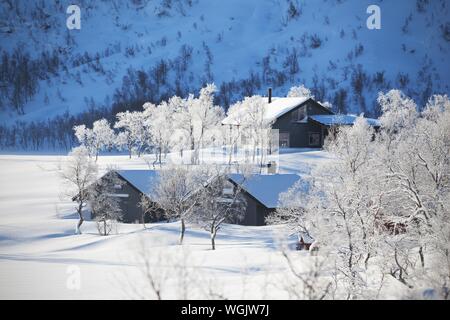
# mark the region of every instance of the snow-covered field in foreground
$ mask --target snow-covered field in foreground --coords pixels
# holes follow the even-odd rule
[[[215,252],[210,249],[209,233],[195,226],[188,226],[184,246],[177,245],[179,223],[148,224],[146,229],[141,225],[118,224],[117,234],[105,237],[99,236],[94,222],[88,220],[82,225],[83,235],[73,235],[76,222],[73,206],[69,201],[60,199],[60,184],[57,173],[57,166],[65,157],[53,155],[0,155],[0,299],[115,299],[154,298],[142,273],[144,266],[141,252],[144,247],[149,260],[164,283],[163,298],[183,298],[184,288],[183,280],[189,279],[189,286],[195,283],[214,284],[214,293],[237,299],[258,298],[288,298],[281,285],[287,266],[279,251],[277,227],[250,227],[227,225],[220,230],[216,242],[217,246]],[[280,155],[280,172],[303,172],[312,164],[319,164],[329,159],[328,155],[320,151],[300,152],[294,151]],[[121,168],[148,168],[144,160],[135,158],[130,160],[127,156],[105,156],[98,158],[101,169],[113,164]],[[72,276],[79,272],[80,278],[80,289],[74,289]],[[296,252],[300,264],[308,259],[308,255],[303,252]],[[188,266],[187,270],[173,267],[184,264]],[[177,276],[188,270],[188,277]],[[195,298],[195,293],[190,292],[188,298]]]

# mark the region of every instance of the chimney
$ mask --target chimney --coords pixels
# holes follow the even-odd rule
[[[270,86],[268,89],[268,103],[270,104],[272,101],[272,89]]]

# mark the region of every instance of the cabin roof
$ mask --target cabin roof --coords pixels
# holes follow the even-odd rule
[[[267,103],[265,105],[264,119],[268,122],[274,121],[283,115],[297,107],[303,104],[311,98],[308,97],[273,97],[270,105],[267,100],[269,98],[265,98]],[[239,116],[239,111],[237,114],[231,115],[225,118],[222,122],[223,125],[240,125]]]
[[[279,207],[279,198],[280,194],[285,192],[295,185],[296,182],[300,180],[300,176],[293,174],[280,174],[268,175],[254,174],[247,178],[246,178],[241,174],[229,174],[229,179],[236,184],[241,185],[242,189],[253,197],[266,207],[273,209]]]
[[[307,117],[321,124],[326,126],[341,125],[353,125],[356,120],[358,116],[354,115],[312,115]],[[375,127],[380,126],[380,122],[378,119],[368,118],[364,118],[367,120],[368,124]]]
[[[149,194],[152,192],[153,184],[157,181],[156,177],[158,176],[158,172],[155,170],[151,170],[145,169],[147,170],[115,170],[121,177],[127,181],[138,190],[144,194]]]
[[[302,238],[303,240],[303,242],[307,244],[312,244],[314,242],[314,238],[312,238],[309,234],[305,232],[299,231],[297,235],[299,242]]]

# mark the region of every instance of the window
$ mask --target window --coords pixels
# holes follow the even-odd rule
[[[116,194],[107,193],[106,196],[120,198],[128,198],[129,196],[129,194],[118,194],[114,193]]]
[[[231,187],[224,187],[223,190],[223,195],[233,195],[233,188]]]
[[[292,121],[297,122],[304,122],[306,119],[307,115],[307,111],[306,107],[302,107],[292,112]]]
[[[233,195],[234,193],[234,188],[233,184],[229,182],[225,182],[223,188],[223,195],[225,196],[229,195]]]
[[[290,136],[289,132],[280,132],[279,135],[279,141],[280,147],[287,148],[291,147],[290,146]]]
[[[312,146],[319,146],[320,144],[320,133],[309,133],[309,145]]]

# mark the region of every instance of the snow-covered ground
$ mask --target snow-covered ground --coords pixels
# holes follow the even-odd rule
[[[72,203],[60,197],[60,185],[57,168],[65,156],[57,155],[0,155],[0,299],[27,298],[52,299],[108,299],[153,297],[142,272],[144,268],[142,249],[147,255],[152,267],[159,268],[156,273],[167,282],[166,289],[162,294],[163,298],[182,298],[182,278],[189,279],[189,285],[214,283],[215,294],[233,298],[287,298],[278,280],[286,271],[286,265],[280,254],[277,227],[251,227],[227,225],[220,230],[216,242],[216,252],[210,249],[209,233],[195,226],[188,227],[184,246],[177,246],[179,223],[148,224],[146,229],[141,225],[118,224],[117,233],[106,237],[99,236],[94,222],[88,220],[82,225],[83,235],[74,235],[74,228],[77,221]],[[280,155],[280,172],[306,172],[311,165],[329,161],[329,156],[324,151],[300,150],[284,151]],[[146,160],[135,158],[130,160],[126,155],[100,156],[99,165],[103,169],[111,165],[126,169],[147,168]],[[303,252],[297,252],[300,261],[308,259],[308,255]],[[80,288],[73,282],[79,271]],[[178,265],[188,265],[186,269],[171,270]],[[189,269],[187,277],[176,276]]]

